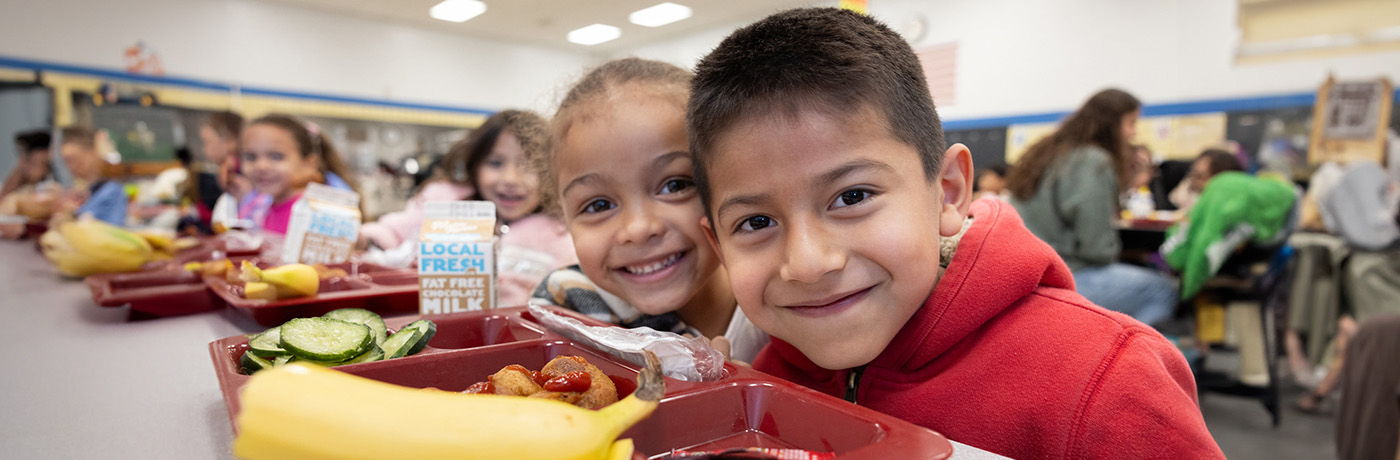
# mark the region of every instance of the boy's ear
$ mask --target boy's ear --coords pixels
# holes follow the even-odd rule
[[[700,217],[700,223],[704,234],[712,252],[717,256],[722,266],[724,263],[724,257],[720,249],[717,237],[710,222],[708,217]]]
[[[939,230],[941,236],[952,237],[960,231],[969,211],[970,205],[973,199],[972,186],[973,165],[969,149],[959,142],[949,147],[944,156],[942,167],[938,177],[939,186],[943,194],[943,198],[940,211]]]

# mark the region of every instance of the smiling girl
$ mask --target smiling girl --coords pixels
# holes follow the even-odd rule
[[[241,170],[257,193],[241,200],[240,218],[253,220],[264,231],[277,234],[285,234],[291,215],[292,207],[310,182],[320,182],[338,188],[355,191],[355,187],[347,181],[349,170],[334,147],[315,125],[304,122],[291,116],[273,114],[257,119],[242,132]]]
[[[685,111],[691,73],[666,63],[629,58],[607,62],[585,75],[564,98],[552,122],[553,147],[540,163],[542,190],[555,200],[578,250],[579,266],[554,272],[535,292],[535,297],[621,326],[651,328],[707,337],[735,360],[750,361],[769,339],[739,311],[719,261],[706,242],[700,223],[703,211],[695,186],[685,127]]]

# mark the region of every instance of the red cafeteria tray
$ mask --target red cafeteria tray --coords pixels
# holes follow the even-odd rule
[[[223,308],[223,302],[211,293],[202,277],[198,274],[183,270],[160,270],[147,272],[107,274],[89,276],[85,281],[91,292],[94,303],[104,307],[119,307],[130,304],[133,317],[164,317],[198,313]]]
[[[204,281],[198,274],[187,272],[183,267],[185,263],[228,258],[236,263],[242,260],[251,260],[258,255],[258,250],[238,251],[227,251],[223,240],[215,237],[204,238],[198,246],[179,252],[172,260],[150,263],[139,272],[104,274],[90,276],[85,279],[95,304],[105,307],[119,307],[130,304],[133,317],[141,318],[174,316],[204,312],[222,308],[223,302],[211,293]]]
[[[350,276],[322,279],[318,294],[314,296],[271,301],[245,298],[242,285],[230,283],[222,277],[206,277],[205,281],[210,291],[230,306],[251,316],[257,323],[269,327],[279,325],[292,318],[320,316],[327,312],[342,308],[364,308],[385,316],[410,314],[419,312],[418,299],[419,284],[416,269],[393,269],[373,264],[354,262],[327,264],[328,268],[345,270]],[[260,268],[268,268],[269,264],[259,263]]]
[[[686,382],[666,378],[666,394],[655,413],[621,436],[633,439],[638,452],[652,458],[677,450],[716,450],[738,447],[790,448],[836,453],[838,459],[943,459],[952,455],[952,445],[942,435],[891,416],[840,400],[744,367],[727,365],[728,376],[716,382]],[[459,391],[514,363],[536,370],[558,355],[580,355],[615,380],[622,397],[634,390],[639,366],[566,340],[531,321],[531,316],[521,307],[477,312],[426,316],[438,324],[438,333],[421,353],[410,357],[338,367],[339,371],[403,386]],[[238,392],[250,377],[238,374],[240,356],[247,348],[247,336],[233,336],[210,343],[210,350],[231,420],[235,423],[240,408]],[[387,318],[390,329],[396,329],[419,317]]]

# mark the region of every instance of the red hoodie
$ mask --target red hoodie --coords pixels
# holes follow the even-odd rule
[[[972,204],[973,225],[964,233],[953,258],[931,296],[881,353],[860,372],[821,369],[791,345],[776,338],[755,360],[754,368],[840,398],[846,396],[852,376],[856,377],[856,403],[941,432],[953,440],[1017,459],[1153,458],[1200,459],[1225,458],[1206,427],[1197,404],[1194,380],[1181,353],[1156,331],[1124,315],[1095,306],[1075,292],[1071,273],[1052,248],[1029,232],[1011,206],[994,200],[978,200]]]

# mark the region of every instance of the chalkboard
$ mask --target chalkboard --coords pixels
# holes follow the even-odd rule
[[[958,143],[966,145],[971,153],[975,170],[979,171],[994,164],[1005,163],[1006,143],[1006,127],[965,130],[945,131],[945,137],[949,146]]]
[[[133,105],[95,106],[92,111],[93,126],[97,129],[107,131],[115,147],[121,155],[123,163],[164,162],[175,161],[174,152],[176,143],[175,128],[178,113],[176,109],[161,107],[148,107]]]

